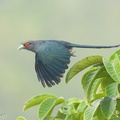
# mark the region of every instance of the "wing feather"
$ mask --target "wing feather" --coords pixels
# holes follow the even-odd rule
[[[45,88],[45,81],[41,71],[41,67],[38,63],[38,59],[36,59],[35,65],[35,69],[37,74],[38,80],[41,81],[42,84]]]
[[[35,64],[35,69],[38,77],[38,81],[39,79],[44,87],[45,87],[45,83],[48,87],[52,87],[51,86],[59,83],[60,82],[60,78],[63,77],[63,74],[68,67],[68,65],[67,65],[70,61],[70,56],[71,56],[69,51],[64,45],[57,43],[59,42],[54,42],[46,41],[45,43],[41,45],[37,53],[36,54],[35,61],[36,59]]]
[[[45,68],[41,63],[41,61],[40,63],[37,57],[36,58],[36,62],[35,66],[37,67],[35,67],[37,74],[39,82],[40,80],[42,84],[45,88],[45,82],[49,88],[50,87],[53,85],[55,85],[55,84],[52,80],[51,76],[49,74],[45,69]],[[49,81],[46,80],[49,79]],[[52,85],[51,86],[51,84],[52,84]]]
[[[48,87],[51,87],[52,85],[56,85],[55,84],[52,80],[51,76],[49,74],[46,70],[44,66],[42,64],[41,68],[44,79]]]

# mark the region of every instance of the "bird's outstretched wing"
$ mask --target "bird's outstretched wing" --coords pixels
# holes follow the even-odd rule
[[[46,42],[40,46],[40,47],[37,53],[36,54],[35,61],[36,59],[35,64],[35,69],[37,74],[38,80],[40,80],[43,86],[45,87],[46,83],[48,87],[52,87],[51,86],[59,83],[60,81],[60,79],[65,71],[68,67],[68,65],[67,65],[70,61],[70,57],[71,55],[68,49],[63,45],[59,43],[55,42],[50,42],[48,41]]]

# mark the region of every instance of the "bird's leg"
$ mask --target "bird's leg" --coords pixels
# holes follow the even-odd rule
[[[71,56],[76,57],[74,54],[75,52],[76,51],[72,52],[72,47],[67,47],[70,52]]]
[[[70,51],[71,56],[76,57],[76,55],[74,53],[76,52],[71,50]]]

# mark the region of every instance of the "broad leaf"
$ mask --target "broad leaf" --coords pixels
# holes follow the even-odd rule
[[[76,111],[74,104],[73,106],[72,104],[69,110],[69,113],[72,114],[73,114],[77,113],[77,109]]]
[[[90,106],[85,110],[84,115],[84,120],[92,120],[97,109],[99,105],[101,100],[97,100],[93,102],[92,106]]]
[[[105,97],[105,95],[103,91],[102,92],[101,94],[100,92],[96,94],[95,93],[94,100],[91,101],[93,101],[99,99],[103,97]]]
[[[106,119],[102,113],[100,108],[100,104],[96,111],[94,115],[95,116],[97,116],[98,120],[106,120]]]
[[[84,100],[81,104],[80,103],[77,109],[77,112],[80,113],[84,111],[87,106],[85,102]]]
[[[65,102],[69,105],[78,103],[82,103],[83,101],[83,100],[76,98],[71,98],[69,99]]]
[[[63,103],[61,106],[60,111],[62,114],[69,115],[77,113],[77,111],[74,105],[75,104],[68,105],[67,103]]]
[[[101,82],[101,87],[103,92],[105,92],[106,87],[110,84],[115,82],[109,75],[108,77],[104,77]]]
[[[90,69],[86,70],[88,71],[83,75],[81,82],[82,82],[82,85],[84,89],[88,88],[89,85],[91,81],[91,79],[93,79],[95,75],[99,70],[101,67],[94,67],[93,69],[93,66],[91,70],[91,66]]]
[[[66,115],[62,113],[59,111],[58,112],[56,118],[58,118],[62,120],[65,119]]]
[[[98,69],[88,70],[87,73],[85,73],[82,79],[82,82],[84,87],[85,99],[88,104],[90,104],[90,101],[95,98],[96,91],[98,90],[100,83],[102,79],[101,77],[105,77],[101,74],[104,72],[104,69],[105,71],[104,67],[102,67]]]
[[[73,120],[72,117],[72,115],[67,115],[65,119],[63,120]]]
[[[97,116],[92,119],[93,120],[99,120]]]
[[[112,54],[109,60],[110,62],[114,61],[114,60],[116,56],[117,55],[120,61],[120,49],[116,51],[116,52]]]
[[[47,117],[43,120],[57,120],[53,117],[49,117],[51,116]]]
[[[81,60],[74,65],[69,71],[66,76],[66,83],[68,83],[71,78],[72,78],[81,71],[90,66],[95,64],[102,63],[102,56],[90,56],[88,57],[87,57]]]
[[[89,97],[87,97],[89,101],[90,101],[94,99],[95,99],[97,92],[98,90],[100,93],[101,89],[99,87],[100,83],[102,79],[98,78],[100,79],[94,79],[88,89],[87,96]]]
[[[37,95],[28,100],[25,105],[23,109],[25,110],[31,107],[39,104],[44,100],[48,98],[53,97],[58,98],[54,95],[50,94],[40,94],[42,95]]]
[[[118,83],[115,82],[110,84],[106,87],[106,90],[105,88],[106,94],[107,96],[116,97],[118,94]]]
[[[120,115],[120,98],[118,98],[117,101],[116,109],[119,111],[119,117]]]
[[[106,119],[110,119],[114,112],[116,108],[116,100],[111,97],[108,96],[104,98],[101,102],[100,106],[102,113],[105,117]]]
[[[23,117],[21,116],[16,119],[17,120],[27,120]]]
[[[61,104],[60,112],[63,114],[67,115],[71,114],[69,112],[69,110],[71,106],[72,105],[69,105],[65,102]]]
[[[80,120],[78,116],[76,115],[78,114],[70,114],[72,115],[67,115],[65,119],[63,120]]]
[[[109,120],[120,120],[120,118],[116,117],[114,117]]]
[[[103,62],[107,71],[109,74],[114,80],[115,81],[118,83],[120,83],[120,61],[117,55],[116,56],[112,62],[110,62],[105,59],[103,59]]]
[[[50,115],[51,115],[52,111],[56,105],[60,104],[64,102],[64,99],[63,98],[59,98],[51,97],[52,98],[48,98],[43,101],[40,105],[38,113],[39,117],[40,120],[42,120],[46,117]]]

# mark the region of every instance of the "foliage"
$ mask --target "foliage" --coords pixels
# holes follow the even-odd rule
[[[27,120],[23,117],[21,116],[16,119],[17,120]]]
[[[88,68],[84,74],[81,81],[82,86],[84,90],[84,100],[76,98],[71,98],[66,101],[65,102],[64,98],[55,96],[56,95],[46,94],[38,95],[33,97],[25,103],[24,110],[39,104],[38,115],[39,120],[120,120],[120,100],[119,96],[120,90],[120,50],[118,50],[107,60],[101,56],[91,56],[84,58],[86,59],[81,60],[74,65],[69,71],[66,77],[66,83],[70,82],[71,79],[77,74],[84,69]],[[59,105],[58,111],[55,117],[52,114],[54,110],[57,105]],[[26,119],[21,117],[21,119],[16,118],[18,119],[16,120],[24,120]]]

